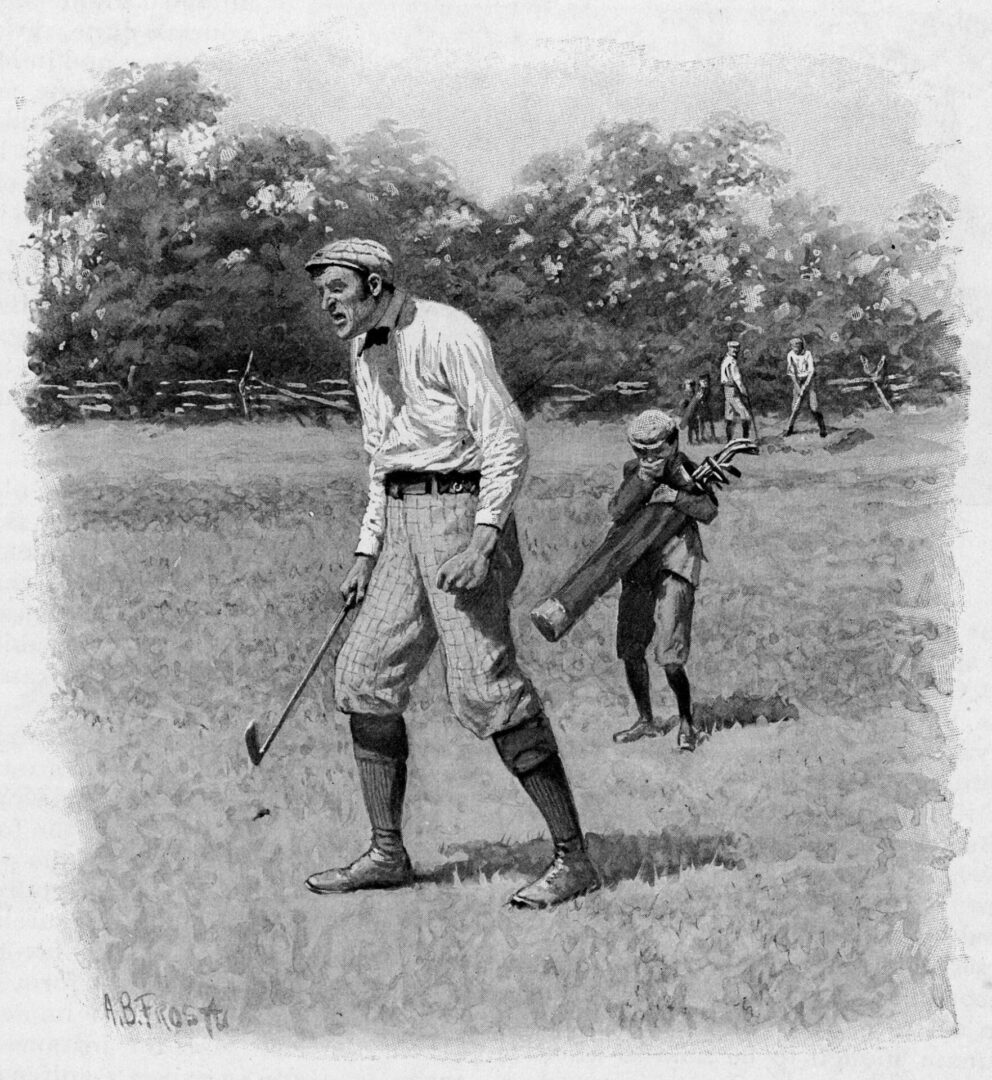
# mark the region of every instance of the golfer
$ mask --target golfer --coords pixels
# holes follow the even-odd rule
[[[726,438],[729,443],[733,437],[733,425],[735,420],[739,420],[741,424],[742,438],[749,439],[751,416],[747,403],[748,399],[738,364],[740,345],[739,341],[728,341],[727,350],[720,367],[720,381],[724,391]]]
[[[373,240],[353,239],[330,242],[305,264],[339,338],[350,341],[352,373],[370,465],[369,495],[353,564],[340,589],[345,599],[361,603],[336,665],[336,707],[348,715],[360,785],[373,832],[369,849],[348,866],[316,873],[305,884],[319,894],[411,885],[415,876],[400,832],[407,770],[408,738],[404,715],[412,685],[438,643],[443,651],[448,702],[460,723],[479,739],[489,739],[545,820],[554,844],[554,858],[545,873],[510,897],[513,907],[548,908],[596,889],[600,880],[587,854],[574,801],[552,730],[535,688],[517,663],[507,606],[523,570],[512,509],[525,475],[527,450],[524,423],[496,370],[486,334],[466,315],[444,304],[417,299],[394,287],[394,262],[387,249]]]
[[[807,405],[818,427],[820,438],[827,438],[827,433],[823,414],[820,409],[817,390],[817,374],[814,358],[803,337],[796,337],[790,340],[790,347],[786,359],[786,367],[792,390],[792,409],[789,421],[783,435],[791,436],[796,418],[803,404]]]
[[[711,379],[708,371],[704,371],[699,375],[697,383],[697,391],[700,400],[696,410],[696,417],[698,424],[698,443],[708,440],[716,443],[717,437],[713,419]],[[708,436],[706,431],[708,425]]]
[[[698,425],[696,414],[699,402],[697,395],[697,386],[695,380],[687,379],[682,382],[682,396],[680,404],[680,426],[686,428],[687,434],[687,442],[691,444],[700,440],[694,438]]]

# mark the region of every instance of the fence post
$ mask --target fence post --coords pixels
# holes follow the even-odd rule
[[[250,406],[245,391],[247,381],[253,361],[253,349],[249,355],[248,361],[245,369],[238,384],[238,392],[245,418],[250,421],[251,417]]]

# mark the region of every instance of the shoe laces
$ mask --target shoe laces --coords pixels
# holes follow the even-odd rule
[[[377,865],[393,865],[402,862],[402,854],[394,854],[387,852],[373,844],[369,848],[356,862],[360,862],[363,858],[367,858]]]
[[[570,869],[569,861],[583,857],[581,851],[568,851],[564,849],[555,848],[553,860],[546,873],[546,878],[549,882],[553,880]]]
[[[556,854],[551,864],[546,870],[539,880],[545,886],[552,886],[557,879],[563,874],[567,872],[567,867],[564,859],[562,855]]]

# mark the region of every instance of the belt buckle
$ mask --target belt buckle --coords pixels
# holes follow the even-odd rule
[[[461,480],[456,480],[449,482],[448,491],[455,494],[461,493],[466,490],[465,482]]]

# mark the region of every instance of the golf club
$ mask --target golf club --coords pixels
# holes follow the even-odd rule
[[[254,720],[249,724],[245,732],[245,743],[253,766],[259,765],[326,653],[340,629],[348,613],[354,605],[349,602],[344,605],[284,710],[278,722],[264,742],[260,746],[258,731]]]

